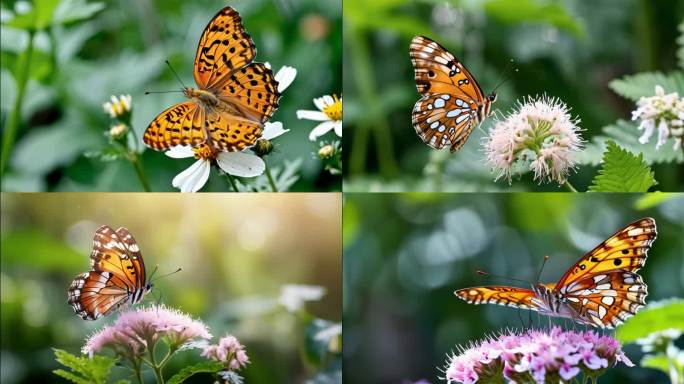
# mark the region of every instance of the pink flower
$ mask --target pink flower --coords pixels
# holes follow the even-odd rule
[[[445,369],[447,383],[473,383],[501,377],[514,382],[531,382],[542,383],[559,377],[567,381],[581,374],[588,375],[600,374],[607,368],[622,362],[629,366],[634,366],[623,353],[618,342],[610,336],[602,336],[592,331],[577,332],[573,331],[564,331],[558,327],[554,327],[549,330],[532,330],[517,334],[512,331],[470,346],[468,349],[460,348],[460,353],[450,356]]]
[[[120,355],[127,357],[139,356],[147,351],[147,347],[153,345],[159,340],[163,339],[168,343],[170,348],[175,349],[188,342],[198,339],[207,339],[212,338],[206,325],[198,320],[194,320],[188,315],[174,309],[169,309],[162,305],[154,305],[147,307],[141,307],[135,310],[129,310],[121,313],[115,322],[90,336],[82,350],[91,356],[95,353],[99,353],[105,348],[110,348]]]
[[[231,335],[227,335],[220,339],[218,345],[209,345],[205,347],[201,355],[210,359],[223,363],[229,370],[234,371],[239,369],[245,366],[249,363],[249,359],[246,353],[245,348],[238,340],[238,339]]]

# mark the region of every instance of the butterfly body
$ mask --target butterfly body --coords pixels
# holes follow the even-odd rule
[[[218,151],[240,151],[255,144],[262,132],[264,123],[268,121],[278,107],[280,95],[277,89],[278,84],[272,72],[265,64],[255,62],[256,48],[249,34],[245,30],[239,15],[232,7],[225,7],[214,16],[205,29],[199,42],[194,65],[194,78],[198,88],[184,88],[183,93],[190,100],[175,105],[162,112],[150,123],[143,136],[143,140],[147,146],[156,150],[166,150],[177,145],[200,146],[206,144]]]
[[[152,284],[147,282],[144,263],[138,246],[135,240],[127,229],[122,227],[115,230],[107,226],[102,226],[96,230],[93,241],[93,249],[90,256],[91,270],[75,277],[68,290],[68,304],[71,305],[76,314],[85,320],[93,320],[111,313],[123,306],[133,305],[141,301],[152,288]]]
[[[546,316],[568,318],[578,323],[603,328],[612,328],[620,324],[633,315],[644,305],[647,294],[647,287],[642,278],[637,272],[644,264],[651,245],[657,235],[655,221],[651,218],[644,218],[629,225],[616,233],[584,256],[563,275],[558,283],[537,284],[528,289],[508,286],[486,286],[461,289],[454,292],[456,296],[471,304],[497,304],[536,311]]]
[[[432,148],[439,149],[449,146],[452,153],[463,146],[474,128],[480,124],[491,112],[491,106],[497,96],[495,92],[485,96],[477,82],[464,65],[442,46],[426,37],[416,35],[411,42],[410,51],[411,60],[414,68],[416,87],[422,98],[416,102],[412,114],[412,122],[418,136]]]

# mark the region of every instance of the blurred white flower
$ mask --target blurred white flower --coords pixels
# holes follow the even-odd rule
[[[109,114],[111,118],[118,118],[130,112],[132,107],[132,99],[131,95],[121,95],[117,98],[116,96],[111,96],[111,101],[103,103],[103,108],[105,112]]]
[[[207,183],[211,166],[214,161],[222,171],[233,176],[244,177],[255,177],[261,175],[265,170],[265,162],[248,148],[240,152],[220,152],[205,143],[197,147],[183,146],[175,146],[165,152],[167,156],[174,158],[185,158],[194,157],[198,160],[188,168],[176,176],[172,181],[173,186],[183,192],[197,192]],[[284,129],[281,122],[266,122],[260,140],[271,140],[289,131]]]
[[[318,301],[325,295],[326,291],[324,287],[312,285],[286,284],[281,287],[281,293],[279,299],[280,304],[284,306],[289,312],[296,312],[302,308],[307,301]]]
[[[304,119],[316,121],[322,121],[309,133],[309,140],[314,141],[319,137],[334,129],[337,136],[342,137],[342,98],[339,98],[335,95],[325,95],[319,98],[312,100],[319,111],[305,110],[298,110],[297,115],[298,119]]]
[[[497,120],[484,142],[484,146],[487,162],[497,174],[495,181],[504,176],[510,181],[513,173],[519,171],[534,171],[536,181],[555,181],[561,184],[565,182],[568,173],[575,165],[575,154],[582,149],[583,140],[579,134],[579,119],[571,117],[568,107],[559,99],[542,96],[535,99],[529,98],[518,104],[518,110],[510,114],[502,120]]]
[[[679,338],[682,334],[682,330],[673,328],[650,333],[648,336],[636,340],[636,343],[642,347],[642,352],[646,353],[653,352],[662,352],[666,350],[667,346],[671,344]]]
[[[680,98],[677,92],[666,94],[663,88],[659,84],[655,88],[655,96],[647,97],[641,97],[637,103],[637,109],[632,112],[632,120],[640,120],[639,129],[644,131],[643,135],[638,139],[641,144],[647,144],[657,127],[658,138],[655,149],[659,149],[670,137],[674,139],[674,149],[683,148],[682,139],[684,135],[684,98]]]

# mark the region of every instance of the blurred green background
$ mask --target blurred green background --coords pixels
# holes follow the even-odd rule
[[[186,84],[193,86],[193,60],[201,33],[212,17],[227,4],[240,12],[246,31],[252,36],[258,50],[256,61],[269,61],[275,71],[284,65],[296,67],[298,75],[293,84],[285,91],[273,121],[282,121],[289,133],[275,140],[276,151],[266,159],[270,167],[282,170],[286,163],[300,175],[290,191],[341,190],[340,178],[323,171],[320,160],[316,156],[319,146],[307,139],[316,122],[296,119],[298,109],[315,109],[312,98],[341,92],[342,50],[341,0],[240,0],[230,1],[208,0],[191,1],[173,0],[112,0],[101,2],[81,0],[39,0],[33,5],[58,3],[65,10],[67,21],[55,20],[36,35],[17,139],[2,181],[3,191],[142,191],[131,164],[122,160],[105,163],[82,156],[84,152],[96,150],[106,145],[105,133],[111,123],[101,106],[111,95],[130,94],[133,100],[133,126],[139,138],[152,119],[166,108],[185,99],[181,93],[143,95],[144,91],[177,90],[180,85],[163,61],[168,59]],[[17,96],[16,66],[28,40],[28,32],[6,26],[8,11],[26,7],[26,2],[2,0],[1,120],[4,128]],[[192,164],[193,159],[171,159],[159,152],[146,150],[142,160],[153,191],[172,191],[171,178]],[[215,174],[203,191],[223,191],[231,189]],[[94,4],[103,4],[104,8],[90,15]],[[290,164],[301,162],[298,169]]]
[[[157,263],[161,275],[182,267],[182,271],[157,281],[144,301],[149,304],[159,301],[204,320],[216,338],[231,332],[246,346],[251,362],[242,372],[247,383],[303,382],[314,374],[299,355],[302,339],[297,318],[277,303],[281,286],[290,283],[321,285],[328,291],[321,301],[310,303],[306,309],[314,316],[337,322],[341,321],[341,196],[327,194],[249,195],[204,194],[200,195],[144,194],[2,194],[2,228],[1,317],[2,383],[65,383],[49,372],[57,367],[51,348],[60,348],[77,354],[89,334],[114,320],[113,316],[95,322],[80,320],[66,302],[68,287],[75,275],[88,270],[93,232],[102,224],[129,229],[141,248],[149,274]],[[198,352],[183,352],[171,360],[166,372],[176,372],[185,365],[200,361]],[[125,376],[127,370],[115,369],[118,374]]]
[[[528,312],[494,305],[470,305],[456,298],[453,290],[477,285],[512,283],[478,277],[476,270],[481,269],[492,273],[530,281],[534,281],[545,254],[550,256],[542,274],[542,281],[555,281],[586,252],[632,221],[647,216],[656,218],[658,234],[645,266],[640,272],[648,286],[647,303],[670,297],[684,297],[684,195],[594,194],[442,194],[347,194],[344,203],[344,302],[343,306],[344,342],[344,382],[395,383],[410,380],[426,379],[434,383],[444,374],[437,369],[445,366],[447,352],[508,327],[521,328],[520,316],[528,324]],[[658,371],[636,367],[629,369],[620,365],[601,378],[600,383],[667,383],[667,377]],[[625,350],[632,362],[639,363],[641,352],[635,345],[628,345]],[[538,316],[532,315],[533,324],[538,325]]]
[[[411,111],[418,98],[409,53],[410,40],[417,35],[425,35],[437,41],[463,62],[474,75],[486,94],[493,90],[511,58],[518,71],[498,89],[498,99],[492,110],[508,113],[519,98],[544,94],[560,98],[572,108],[572,114],[581,118],[582,136],[588,141],[601,135],[612,137],[619,144],[644,153],[649,163],[657,162],[653,169],[661,191],[684,191],[684,155],[671,150],[672,140],[655,154],[655,139],[646,145],[639,145],[636,140],[641,134],[630,120],[635,104],[615,93],[608,85],[613,79],[647,71],[662,71],[669,76],[653,75],[631,88],[645,94],[654,94],[653,82],[660,82],[668,92],[676,91],[684,98],[684,28],[678,31],[677,26],[684,21],[684,1],[610,0],[603,1],[543,0],[381,0],[369,2],[362,0],[344,0],[344,74],[345,107],[344,166],[346,191],[427,191],[440,189],[425,172],[431,162],[443,168],[443,191],[558,190],[558,185],[548,184],[538,186],[529,173],[510,187],[506,181],[496,182],[485,163],[481,141],[495,119],[488,118],[456,154],[432,150],[420,140],[411,124]],[[598,169],[602,148],[590,145],[591,149],[580,158],[580,172],[570,176],[569,181],[580,190],[585,190]]]

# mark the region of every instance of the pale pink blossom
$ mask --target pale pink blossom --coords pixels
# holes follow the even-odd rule
[[[231,371],[235,371],[245,366],[249,363],[249,359],[246,353],[245,348],[238,340],[238,339],[231,335],[227,335],[220,339],[218,345],[209,345],[203,348],[202,356],[222,363]]]
[[[684,135],[684,97],[680,98],[677,92],[666,94],[662,86],[658,85],[655,88],[655,95],[648,97],[641,97],[637,102],[637,109],[632,112],[632,120],[640,120],[638,129],[645,131],[639,139],[640,144],[646,144],[657,130],[657,136],[656,149],[658,149],[667,142],[669,138],[673,138],[673,145],[674,149],[678,149],[682,148],[682,138]]]

